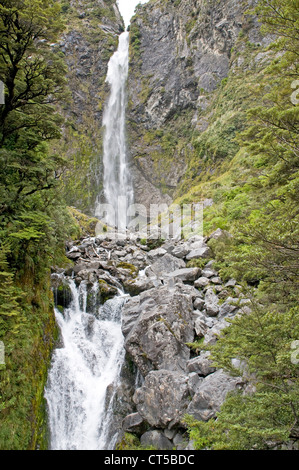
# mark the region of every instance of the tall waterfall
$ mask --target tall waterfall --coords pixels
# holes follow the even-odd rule
[[[98,282],[90,292],[82,282],[78,289],[72,279],[67,279],[72,295],[72,301],[69,307],[65,309],[63,315],[58,309],[54,310],[61,333],[62,346],[57,348],[54,353],[45,391],[45,396],[48,407],[48,417],[50,432],[50,450],[112,450],[116,443],[117,435],[111,437],[109,424],[113,415],[112,405],[115,391],[114,386],[118,384],[119,376],[124,359],[124,343],[121,328],[121,310],[125,300],[125,296],[121,295],[107,301],[98,311],[91,314],[86,311],[88,299],[92,293],[96,294]]]
[[[104,198],[99,198],[95,212],[98,217],[102,218],[106,206],[106,223],[112,227],[116,226],[119,230],[125,230],[127,225],[127,209],[133,202],[133,187],[128,168],[125,127],[126,109],[126,85],[128,74],[129,48],[129,33],[125,32],[120,35],[118,49],[111,58],[108,65],[108,71],[106,79],[110,86],[110,95],[104,111],[103,120],[104,133],[103,154],[103,194]]]

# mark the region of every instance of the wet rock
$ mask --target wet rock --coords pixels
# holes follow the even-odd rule
[[[146,430],[146,423],[140,414],[136,412],[129,415],[125,417],[122,423],[122,429],[126,432],[141,434],[145,432]]]
[[[126,291],[132,296],[139,295],[141,292],[157,287],[157,282],[155,282],[155,280],[144,277],[145,278],[139,278],[126,280],[123,284]]]
[[[150,269],[156,276],[160,277],[168,273],[170,273],[177,270],[178,269],[185,268],[186,266],[185,262],[182,260],[175,257],[168,253],[165,254],[165,255],[161,257],[152,264]]]

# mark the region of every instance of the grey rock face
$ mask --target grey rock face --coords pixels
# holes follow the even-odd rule
[[[217,296],[214,292],[212,288],[210,288],[206,291],[205,298],[205,308],[207,315],[213,317],[217,315],[219,311],[219,300]]]
[[[223,403],[228,392],[237,389],[237,386],[243,382],[238,378],[234,378],[227,375],[222,370],[219,370],[207,376],[200,384],[191,402],[188,406],[187,413],[202,421],[207,421],[215,416],[220,409],[221,404]]]
[[[185,344],[193,341],[194,336],[194,332],[192,324],[192,316],[193,310],[192,299],[181,293],[178,288],[172,288],[162,287],[153,289],[142,293],[137,297],[128,300],[123,310],[123,332],[126,336],[125,347],[135,363],[143,375],[154,369],[163,369],[179,371],[184,371],[191,352]]]
[[[204,258],[209,258],[210,254],[211,256],[211,251],[209,247],[205,246],[202,247],[197,249],[192,250],[186,257],[186,260],[190,260]]]
[[[155,134],[157,129],[168,134],[172,123],[175,128],[177,118],[184,116],[184,122],[190,129],[205,130],[210,124],[197,118],[209,104],[209,98],[205,97],[207,91],[212,95],[223,78],[227,77],[230,66],[231,51],[240,33],[244,19],[244,5],[238,0],[226,0],[221,2],[221,9],[216,3],[185,0],[178,2],[168,2],[166,8],[164,0],[158,0],[138,7],[137,14],[131,23],[132,37],[129,79],[129,132],[132,143],[130,148],[137,200],[148,207],[150,203],[169,203],[187,168],[189,155],[194,151],[187,138],[184,145],[174,146],[169,153]],[[252,35],[256,43],[258,36],[261,43],[258,22],[252,24]],[[150,138],[144,139],[145,132]]]
[[[160,431],[154,430],[146,432],[142,435],[140,440],[141,444],[142,445],[146,447],[148,446],[152,446],[156,449],[161,450],[172,450],[173,446],[173,445],[169,439]]]
[[[177,372],[165,370],[152,371],[148,374],[142,387],[136,390],[134,397],[138,412],[149,424],[155,427],[164,429],[168,428],[170,429],[179,424],[182,417],[187,408],[189,402],[188,399],[189,393],[188,389],[187,376]]]
[[[178,269],[185,268],[186,265],[184,261],[175,257],[168,253],[167,253],[161,257],[154,262],[151,266],[151,271],[157,276],[161,276],[166,273],[170,273]]]

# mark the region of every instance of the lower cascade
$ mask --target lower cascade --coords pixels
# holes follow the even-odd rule
[[[56,319],[60,329],[62,345],[54,351],[45,394],[48,407],[48,417],[50,432],[50,450],[109,450],[113,448],[117,439],[117,434],[112,437],[109,433],[109,425],[113,411],[112,407],[113,397],[113,385],[117,384],[124,359],[124,343],[121,327],[121,312],[126,296],[120,292],[114,298],[107,300],[101,307],[96,307],[96,297],[98,289],[98,282],[89,290],[84,282],[77,287],[73,280],[65,278],[64,282],[69,288],[72,299],[68,307],[61,313],[57,307],[55,311]]]
[[[137,446],[166,450],[193,450],[186,431],[185,415],[192,415],[196,420],[207,421],[215,417],[228,393],[247,386],[242,377],[230,377],[221,369],[215,369],[209,356],[209,346],[215,343],[221,331],[235,315],[248,310],[248,298],[238,298],[238,287],[233,279],[224,283],[215,269],[210,250],[202,236],[195,235],[186,240],[168,239],[152,246],[153,240],[142,244],[139,234],[128,234],[116,240],[110,233],[100,236],[68,242],[66,256],[74,263],[52,274],[52,283],[56,307],[55,311],[60,336],[53,354],[45,392],[49,432],[49,450],[123,450],[129,435],[137,441]],[[206,267],[188,267],[187,262],[200,255]],[[198,339],[202,340],[204,350],[198,350]],[[215,236],[227,236],[223,233],[215,232]]]

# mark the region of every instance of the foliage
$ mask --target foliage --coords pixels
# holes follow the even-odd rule
[[[198,423],[189,417],[187,421],[191,432],[191,438],[195,439],[197,448],[208,447],[214,449],[248,450],[253,448],[266,449],[288,442],[289,438],[298,439],[299,434],[298,407],[299,399],[299,381],[297,361],[292,361],[292,345],[299,333],[298,320],[299,308],[293,308],[283,314],[277,311],[270,311],[253,302],[251,313],[243,315],[234,319],[229,327],[222,331],[220,339],[212,349],[211,358],[215,366],[222,368],[232,375],[243,376],[243,380],[250,385],[250,390],[246,394],[239,392],[232,394],[227,398],[216,419],[206,423]]]
[[[55,48],[55,43],[64,26],[61,20],[59,2],[52,0],[14,1],[0,0],[0,78],[5,84],[5,104],[0,106],[0,275],[1,279],[0,296],[0,337],[5,346],[5,368],[0,373],[1,414],[0,419],[0,449],[22,449],[35,448],[42,419],[40,411],[47,367],[54,338],[54,318],[49,279],[50,267],[63,258],[65,240],[76,228],[59,194],[59,168],[62,164],[61,157],[50,151],[49,142],[60,137],[61,117],[57,112],[57,105],[65,96],[65,66]]]

